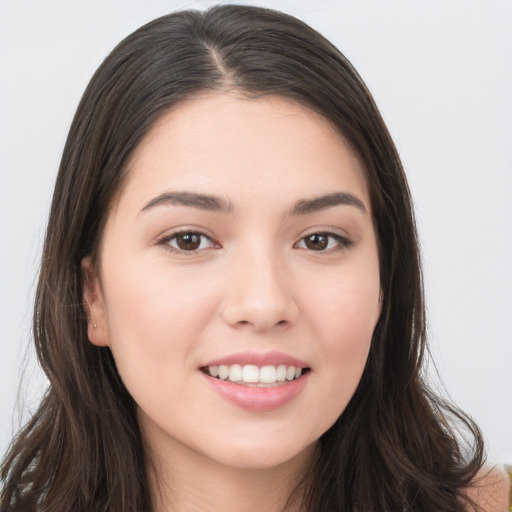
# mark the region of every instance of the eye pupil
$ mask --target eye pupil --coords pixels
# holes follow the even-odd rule
[[[181,234],[176,237],[176,243],[179,249],[187,251],[193,250],[197,250],[199,247],[201,242],[201,238],[199,235],[192,233],[187,233],[185,234]]]
[[[311,250],[322,250],[326,248],[328,244],[328,236],[321,234],[313,234],[306,237],[305,242],[306,247]]]

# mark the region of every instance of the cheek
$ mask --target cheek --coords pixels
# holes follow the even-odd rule
[[[353,297],[346,301],[339,301],[336,308],[331,307],[325,317],[323,343],[322,349],[331,362],[332,370],[348,381],[359,380],[366,362],[376,321],[376,307],[371,300],[372,308],[368,302],[358,302]]]
[[[318,346],[320,363],[319,374],[325,374],[327,383],[329,402],[328,406],[332,411],[332,419],[335,420],[344,409],[357,388],[365,366],[369,352],[374,329],[380,313],[378,276],[368,279],[359,273],[359,278],[351,278],[335,281],[325,290],[321,297],[310,297],[310,308],[312,323],[316,330],[315,335],[319,342]]]
[[[141,369],[140,373],[154,373],[154,369],[173,362],[177,365],[182,364],[186,357],[200,340],[198,334],[214,313],[216,300],[214,294],[213,285],[206,280],[194,278],[192,271],[177,273],[168,268],[162,268],[162,261],[136,265],[120,262],[109,270],[105,268],[105,275],[109,277],[105,284],[105,293],[111,346],[120,372],[131,371],[134,364]]]
[[[365,340],[370,340],[380,314],[380,286],[378,266],[369,264],[343,274],[328,276],[324,279],[325,286],[317,288],[318,292],[305,297],[309,304],[306,309],[310,311],[311,322],[323,331],[325,339],[331,344],[330,348],[335,350],[344,346],[357,348]]]
[[[111,347],[118,371],[124,384],[136,403],[153,417],[158,418],[161,410],[173,410],[173,404],[195,403],[194,388],[188,385],[187,377],[193,360],[190,356],[201,341],[201,334],[215,309],[211,286],[206,279],[198,280],[186,272],[179,275],[174,274],[160,265],[140,265],[137,270],[130,265],[120,262],[116,269],[104,274],[110,278],[105,284],[105,291]]]

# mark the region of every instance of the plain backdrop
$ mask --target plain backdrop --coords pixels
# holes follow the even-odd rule
[[[480,423],[488,442],[491,460],[512,463],[512,0],[433,0],[418,3],[410,0],[256,1],[249,3],[280,9],[303,19],[334,42],[353,63],[373,93],[403,160],[414,198],[423,254],[431,349],[446,392]],[[35,409],[45,385],[30,343],[31,307],[46,217],[62,149],[75,108],[92,73],[115,44],[139,26],[157,16],[182,8],[202,9],[213,3],[205,1],[119,0],[86,1],[0,0],[0,453],[4,452],[20,421]]]

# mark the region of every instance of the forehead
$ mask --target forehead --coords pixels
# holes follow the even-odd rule
[[[253,98],[233,93],[207,93],[180,103],[162,115],[135,150],[128,167],[128,174],[121,196],[128,191],[147,198],[161,192],[166,188],[192,190],[203,193],[227,195],[246,203],[259,193],[266,195],[269,200],[285,200],[285,197],[323,194],[342,188],[358,193],[370,212],[370,207],[365,172],[359,160],[334,125],[324,117],[297,102],[277,96]]]

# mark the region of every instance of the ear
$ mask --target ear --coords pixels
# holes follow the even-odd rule
[[[97,346],[109,346],[108,326],[106,310],[104,298],[100,280],[91,256],[87,256],[81,261],[81,266],[83,281],[83,294],[84,306],[88,321],[88,336],[91,343]]]

